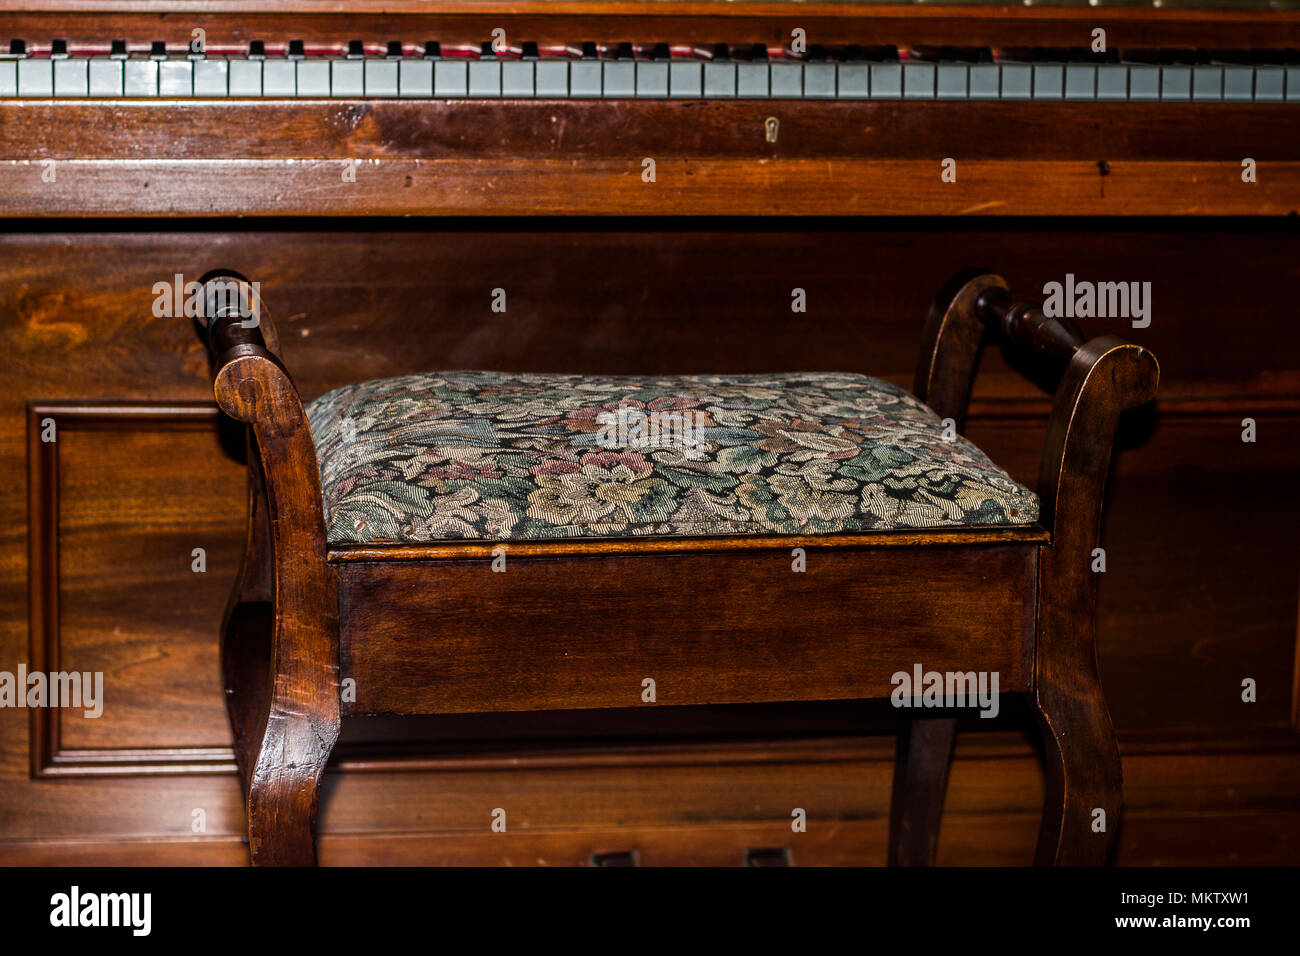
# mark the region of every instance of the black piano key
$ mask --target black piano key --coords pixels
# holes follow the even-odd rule
[[[50,53],[51,57],[68,57],[68,52],[67,41],[63,39],[54,39],[51,45],[51,49]]]
[[[731,60],[731,53],[729,45],[725,43],[713,43],[711,55],[714,61],[723,62]]]
[[[768,52],[766,45],[761,43],[751,45],[749,52],[749,59],[752,61],[765,61],[769,59]]]
[[[484,41],[480,43],[479,58],[489,60],[496,59],[496,53],[493,47],[493,41]]]
[[[581,57],[584,59],[597,59],[599,56],[599,50],[597,44],[592,41],[584,41],[581,45]]]
[[[364,45],[363,41],[357,40],[349,40],[347,46],[347,57],[352,58],[360,58],[364,57]]]
[[[635,58],[635,50],[633,44],[629,42],[621,42],[617,44],[615,55],[615,59],[620,60],[631,60]]]
[[[303,40],[291,40],[288,45],[287,56],[297,58],[305,57],[305,44]]]
[[[20,39],[13,39],[10,41],[9,54],[15,56],[26,56],[26,45],[24,40]]]
[[[890,44],[886,45],[868,46],[863,49],[863,58],[869,62],[880,63],[897,63],[901,60],[897,45]]]
[[[264,58],[266,54],[264,41],[260,40],[252,40],[249,46],[249,58]]]
[[[403,45],[401,41],[393,40],[387,42],[386,51],[387,57],[401,57],[404,55],[403,50]]]
[[[167,56],[166,45],[164,41],[153,41],[151,44],[150,57],[157,59],[165,59]]]
[[[437,41],[426,41],[424,44],[424,56],[427,58],[436,58],[441,56],[440,43]]]
[[[527,41],[522,44],[521,49],[521,55],[523,59],[535,60],[540,58],[539,47],[536,41]]]
[[[120,39],[111,41],[110,50],[110,57],[117,58],[125,58],[127,55],[127,48],[126,41]]]
[[[665,43],[655,43],[652,49],[651,58],[657,61],[667,61],[671,60],[671,50],[669,44]]]

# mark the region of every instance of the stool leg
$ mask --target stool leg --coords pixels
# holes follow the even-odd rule
[[[892,793],[888,862],[892,866],[928,866],[934,863],[940,821],[957,727],[956,718],[920,718],[904,720],[899,732]]]
[[[1035,861],[1037,865],[1080,866],[1100,866],[1107,863],[1122,810],[1122,766],[1113,726],[1095,672],[1077,671],[1068,674],[1068,683],[1055,683],[1041,672],[1037,700],[1045,750],[1046,796]]]
[[[312,866],[316,863],[315,830],[320,784],[331,751],[337,738],[339,724],[314,716],[274,713],[268,720],[248,791],[248,815],[251,859],[254,866]]]
[[[289,564],[279,572],[280,588],[276,588],[275,551],[272,545],[264,475],[250,445],[250,521],[245,556],[223,625],[221,654],[227,701],[248,822],[252,865],[315,865],[314,837],[321,778],[340,728],[337,662],[337,595],[330,575],[314,573],[323,563]]]

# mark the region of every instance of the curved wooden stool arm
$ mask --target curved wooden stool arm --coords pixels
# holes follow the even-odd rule
[[[1100,686],[1095,645],[1096,578],[1092,566],[1100,536],[1105,487],[1120,413],[1152,400],[1160,377],[1157,360],[1149,351],[1110,334],[1087,340],[1073,321],[1047,316],[1039,304],[1015,301],[1004,279],[979,268],[954,275],[936,300],[929,314],[915,390],[937,413],[963,424],[974,369],[986,328],[1030,356],[1063,367],[1055,394],[1039,470],[1040,522],[1051,531],[1051,542],[1040,550],[1034,685],[1034,700],[1043,727],[1046,752],[1047,798],[1037,852],[1037,863],[1105,863],[1121,810],[1122,772],[1111,721]],[[930,774],[929,790],[943,787],[947,770]],[[933,853],[932,839],[914,854],[918,859]],[[925,762],[925,755],[909,755],[910,759]]]
[[[328,565],[321,487],[315,447],[300,396],[277,355],[278,340],[255,286],[236,273],[209,273],[203,281],[207,337],[213,360],[213,387],[217,403],[226,414],[249,425],[250,501],[248,546],[223,633],[223,666],[240,770],[248,803],[251,853],[255,864],[312,864],[315,860],[313,834],[319,780],[339,732],[337,579]],[[269,601],[273,610],[269,636],[252,625],[251,605]]]
[[[953,418],[958,431],[962,432],[976,364],[985,331],[984,320],[976,309],[982,295],[992,290],[1007,290],[1005,279],[979,267],[960,272],[947,282],[932,304],[923,333],[919,362],[912,392],[944,418]]]

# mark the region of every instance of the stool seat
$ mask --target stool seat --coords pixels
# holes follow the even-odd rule
[[[457,371],[400,376],[343,386],[309,403],[306,410],[320,468],[329,544],[410,543],[457,539],[530,540],[586,537],[784,535],[1035,524],[1039,500],[965,438],[946,433],[939,416],[910,393],[881,379],[850,373],[630,377]]]

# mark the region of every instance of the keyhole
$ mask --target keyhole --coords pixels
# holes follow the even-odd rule
[[[774,117],[770,117],[765,120],[765,137],[767,142],[773,144],[777,142],[779,130],[779,120]]]

